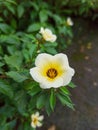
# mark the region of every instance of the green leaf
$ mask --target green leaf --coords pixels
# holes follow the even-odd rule
[[[60,87],[60,89],[62,92],[63,93],[66,95],[70,95],[70,93],[68,89],[64,86],[65,87]]]
[[[36,105],[38,109],[40,109],[44,107],[46,101],[47,95],[45,93],[41,94],[39,97],[38,95],[37,104]]]
[[[33,83],[27,83],[27,86],[26,84],[25,89],[27,89],[28,93],[32,96],[34,96],[42,91],[42,90],[38,85],[38,83],[37,85],[34,81]]]
[[[22,82],[27,79],[28,79],[28,77],[22,74],[15,71],[11,71],[6,73],[7,75],[8,76],[17,82]]]
[[[45,109],[49,117],[50,113],[51,115],[52,110],[50,106],[49,98],[50,98],[48,94],[47,97],[45,105]]]
[[[41,26],[39,23],[34,23],[30,25],[29,26],[27,30],[29,32],[39,31]]]
[[[1,80],[0,81],[0,93],[2,93],[7,96],[11,98],[13,97],[13,90],[11,86],[5,82]]]
[[[15,15],[15,7],[11,5],[11,4],[7,2],[8,3],[5,3],[6,8],[14,15]]]
[[[17,8],[18,17],[21,18],[23,16],[24,12],[24,7],[21,5],[20,4]]]
[[[39,14],[40,19],[41,23],[46,22],[48,18],[48,15],[47,10],[41,10]]]
[[[55,48],[51,47],[47,47],[46,49],[45,47],[46,52],[52,54],[57,54],[57,52]]]
[[[26,93],[22,90],[20,91],[19,91],[15,94],[14,101],[17,108],[20,113],[20,114],[25,115],[26,115],[26,110],[27,102],[27,98]]]
[[[5,33],[8,34],[14,32],[14,31],[11,26],[8,25],[4,23],[0,23],[0,30]]]
[[[28,45],[28,49],[29,49],[28,53],[31,59],[32,59],[32,56],[36,53],[33,53],[37,51],[36,50],[38,46],[37,44],[31,44],[33,43],[29,44]]]
[[[22,63],[22,57],[21,53],[18,53],[11,56],[9,56],[5,55],[4,59],[7,64],[12,67],[14,67],[18,70],[19,70]]]
[[[67,96],[60,94],[62,93],[57,93],[57,96],[60,101],[63,105],[65,105],[74,110],[74,107],[72,106],[74,106],[72,102],[71,103],[71,99]]]
[[[55,93],[53,89],[51,89],[50,100],[50,106],[52,110],[54,110],[56,102],[56,98]]]
[[[32,112],[32,110],[36,109],[36,104],[38,96],[39,95],[35,95],[32,99],[32,96],[30,100],[29,99],[28,107],[28,111],[31,112]]]
[[[2,62],[0,62],[0,67],[4,66],[4,63]]]
[[[72,82],[71,81],[68,85],[69,87],[74,88],[77,86]]]
[[[15,45],[15,44],[18,45],[20,44],[20,41],[17,35],[15,34],[10,34],[9,36],[8,34],[5,40],[7,40],[4,42],[8,42],[7,43]]]

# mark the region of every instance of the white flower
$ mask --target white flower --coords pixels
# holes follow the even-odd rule
[[[43,126],[42,125],[42,123],[41,123],[44,118],[44,116],[40,115],[42,116],[39,116],[39,112],[35,112],[37,113],[31,115],[31,126],[34,128]]]
[[[69,65],[68,59],[66,55],[62,53],[54,55],[55,56],[49,55],[51,54],[41,53],[43,54],[39,54],[36,59],[35,62],[36,67],[30,69],[30,73],[34,80],[40,83],[40,87],[44,89],[51,88],[51,87],[56,88],[61,87],[59,86],[64,86],[69,84],[75,72],[74,69],[72,69]]]
[[[67,25],[72,26],[73,26],[74,23],[73,22],[71,18],[69,16],[67,19]]]
[[[53,34],[51,30],[47,28],[45,30],[42,26],[39,33],[41,33],[44,39],[44,40],[52,42],[56,41],[57,38],[56,35]]]

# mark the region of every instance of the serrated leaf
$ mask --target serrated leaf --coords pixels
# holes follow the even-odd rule
[[[2,93],[7,96],[11,98],[13,97],[13,91],[10,85],[5,82],[1,80],[0,81],[0,93]]]
[[[56,98],[55,93],[53,89],[51,89],[50,100],[50,106],[52,110],[54,110],[56,102]]]
[[[15,71],[11,71],[6,73],[7,75],[8,76],[17,82],[22,82],[27,79],[28,79],[28,77],[22,74]]]

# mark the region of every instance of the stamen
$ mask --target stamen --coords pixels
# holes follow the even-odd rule
[[[53,78],[52,79],[56,77],[57,75],[58,74],[56,69],[52,68],[51,68],[47,71],[47,75],[49,78]]]

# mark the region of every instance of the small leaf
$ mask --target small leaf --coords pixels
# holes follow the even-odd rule
[[[47,95],[47,97],[45,105],[45,109],[49,117],[50,113],[51,115],[52,110],[50,106],[49,97],[49,95]]]
[[[69,90],[65,87],[60,87],[60,90],[66,95],[70,95],[70,94]]]
[[[24,12],[24,7],[21,5],[20,4],[17,8],[18,17],[21,18],[23,16]]]
[[[40,19],[41,23],[46,22],[48,18],[48,15],[47,10],[41,10],[39,14]]]
[[[17,82],[22,82],[27,79],[28,79],[28,77],[15,71],[12,71],[5,73],[11,78]]]
[[[27,97],[25,92],[21,90],[22,91],[19,91],[15,94],[14,101],[17,108],[20,113],[20,114],[25,115],[26,113],[25,114],[26,110],[27,102]]]
[[[56,103],[56,98],[55,93],[53,89],[51,89],[50,100],[50,106],[53,111]]]
[[[10,85],[5,82],[1,80],[0,81],[0,93],[4,93],[2,94],[6,95],[11,98],[13,97],[13,91]]]
[[[42,91],[42,89],[37,85],[39,84],[31,83],[27,83],[27,86],[26,84],[25,89],[27,89],[28,93],[32,96],[34,96]]]
[[[10,26],[6,24],[2,23],[0,23],[0,30],[5,33],[8,34],[14,32],[13,28]]]
[[[68,85],[69,87],[74,88],[77,86],[72,82],[71,81]]]
[[[41,25],[38,23],[34,23],[30,25],[29,26],[27,30],[28,32],[32,32],[37,31],[40,29]]]
[[[44,107],[46,100],[47,95],[44,93],[40,95],[37,100],[37,104],[36,105],[38,109],[42,109],[40,108]]]
[[[34,52],[36,52],[37,46],[37,44],[34,44],[30,43],[32,44],[28,44],[29,51],[28,52],[29,55],[32,60],[32,56],[34,55]]]
[[[47,50],[45,51],[51,54],[57,54],[57,52],[55,48],[48,47],[44,49]]]
[[[5,55],[4,59],[7,64],[12,67],[14,67],[18,70],[19,70],[22,63],[22,58],[21,53],[16,53],[18,54],[15,54],[11,56],[9,56]]]
[[[73,103],[72,103],[70,98],[66,96],[61,94],[62,93],[57,93],[57,96],[59,100],[60,100],[63,105],[65,105],[74,110],[74,108],[73,105],[74,107]]]

